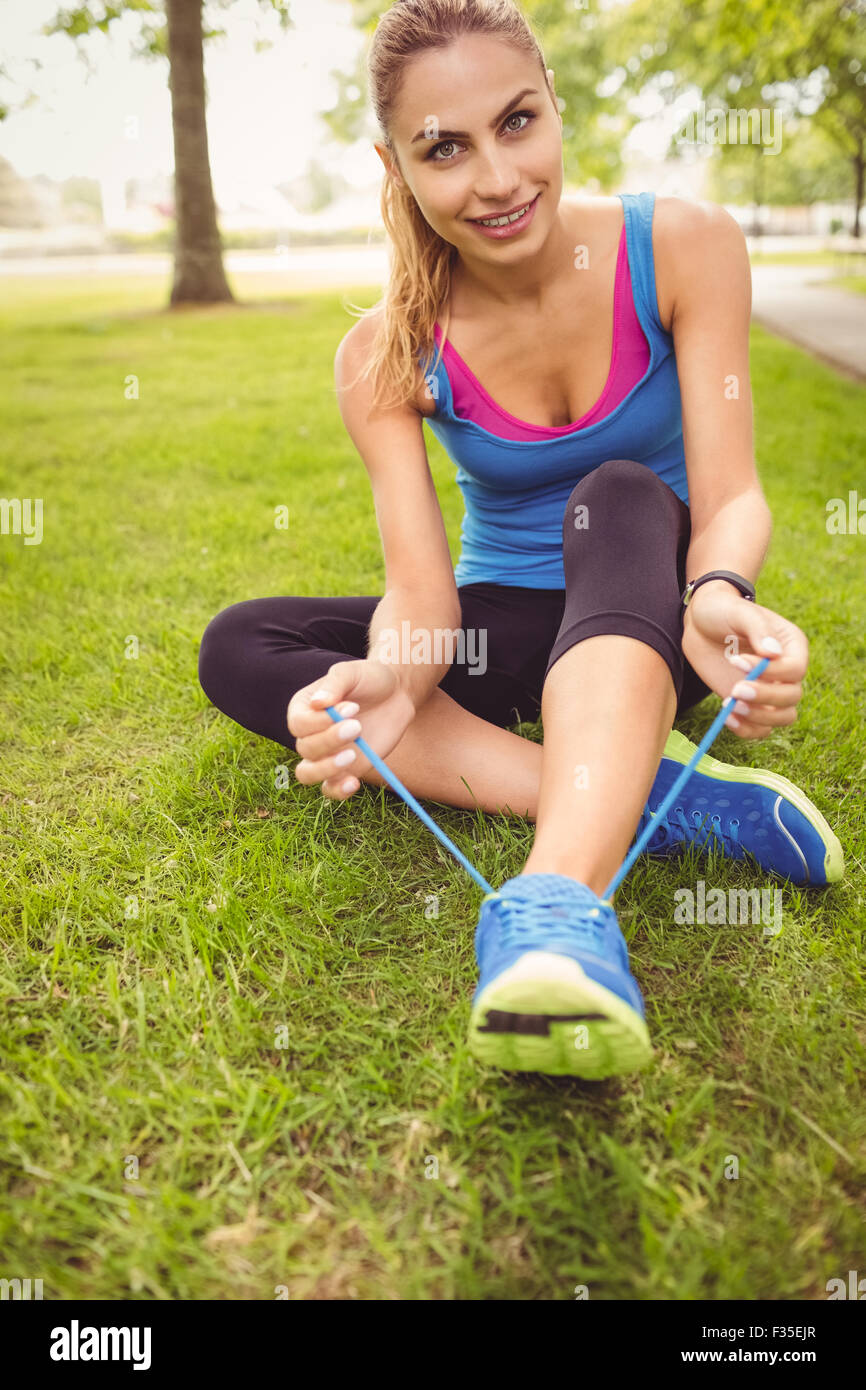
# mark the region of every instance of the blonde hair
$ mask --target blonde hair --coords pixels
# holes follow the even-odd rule
[[[420,352],[428,363],[435,343],[434,327],[443,304],[448,300],[452,270],[458,252],[428,224],[408,186],[385,171],[380,200],[381,215],[390,243],[389,276],[382,298],[367,310],[358,308],[360,318],[379,313],[371,351],[360,377],[373,376],[373,405],[403,405],[416,394]],[[389,129],[408,61],[425,50],[443,48],[462,34],[486,34],[504,40],[538,60],[547,84],[545,59],[538,41],[514,0],[399,0],[379,18],[367,57],[368,88],[385,146],[394,164],[400,168]],[[441,335],[444,344],[448,320]]]

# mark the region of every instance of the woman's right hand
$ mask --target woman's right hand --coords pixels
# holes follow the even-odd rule
[[[332,799],[345,800],[360,788],[359,774],[373,770],[371,763],[353,741],[360,735],[382,759],[396,746],[415,716],[416,708],[393,667],[375,660],[362,659],[334,663],[323,677],[296,692],[288,705],[287,722],[301,760],[295,767],[295,776],[304,786],[322,782],[322,794]],[[354,757],[339,765],[335,759],[345,751],[354,751]],[[326,711],[326,706],[334,706],[342,718],[336,723]],[[340,732],[347,727],[353,730],[350,738],[340,738]]]

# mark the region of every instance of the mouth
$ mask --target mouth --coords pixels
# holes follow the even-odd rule
[[[532,200],[519,205],[508,211],[500,214],[493,214],[487,217],[466,219],[474,224],[485,228],[496,229],[515,225],[527,216],[534,207],[540,194],[536,194]]]

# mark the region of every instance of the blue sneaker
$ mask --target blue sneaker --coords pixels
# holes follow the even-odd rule
[[[845,867],[841,844],[816,806],[790,780],[770,771],[733,766],[705,754],[646,846],[646,853],[664,856],[675,855],[692,846],[703,852],[713,847],[735,860],[751,856],[763,870],[800,885],[823,886],[841,879]],[[639,835],[695,751],[695,745],[674,729],[667,739],[660,766],[634,836]]]
[[[627,948],[614,910],[586,886],[559,874],[539,873],[510,877],[497,892],[484,896],[474,940],[481,978],[473,998],[469,1037],[469,1049],[480,1061],[503,1069],[600,1079],[642,1067],[652,1056],[641,992],[629,969]]]

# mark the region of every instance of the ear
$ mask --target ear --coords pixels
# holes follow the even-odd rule
[[[397,183],[403,183],[402,177],[393,161],[392,156],[384,145],[374,141],[374,148],[382,163],[387,173],[391,174]]]
[[[552,99],[559,115],[560,120],[562,123],[562,115],[557,103],[554,84],[554,70],[551,68],[546,69],[546,74],[550,92]]]

